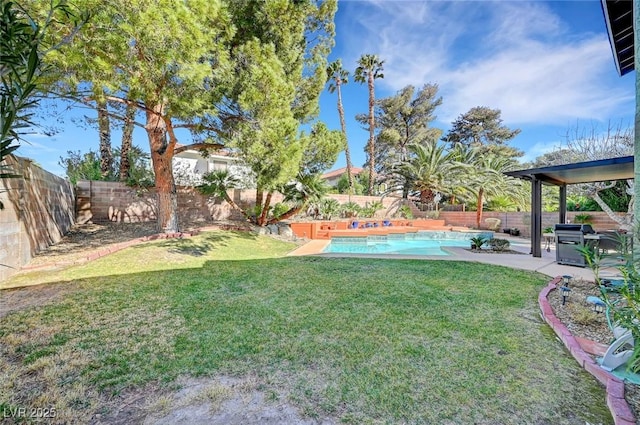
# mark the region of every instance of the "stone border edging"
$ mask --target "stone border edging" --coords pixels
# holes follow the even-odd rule
[[[570,353],[579,364],[583,368],[597,379],[601,383],[606,387],[607,397],[607,405],[614,419],[615,425],[635,425],[636,423],[634,415],[624,396],[625,389],[624,382],[603,369],[600,366],[589,354],[585,352],[578,341],[571,333],[565,325],[556,317],[550,304],[547,298],[550,292],[557,288],[557,284],[561,281],[562,277],[555,277],[540,293],[538,299],[541,314],[546,323],[551,327]]]

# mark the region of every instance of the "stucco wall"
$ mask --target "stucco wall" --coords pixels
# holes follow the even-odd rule
[[[0,179],[0,200],[4,205],[4,209],[0,211],[0,281],[4,280],[15,273],[23,266],[27,264],[36,253],[59,241],[75,222],[75,206],[73,189],[67,181],[46,171],[24,158],[9,156],[3,164],[11,167],[12,171],[22,177],[7,179]]]

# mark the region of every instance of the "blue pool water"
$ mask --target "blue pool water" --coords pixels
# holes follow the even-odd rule
[[[481,236],[487,239],[493,238],[493,232],[456,232],[434,231],[421,231],[416,233],[382,235],[373,235],[365,237],[334,237],[329,245],[324,249],[323,253],[375,254],[396,255],[445,256],[450,254],[442,247],[469,247],[471,237]]]

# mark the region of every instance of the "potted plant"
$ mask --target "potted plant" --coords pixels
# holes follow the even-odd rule
[[[547,226],[549,227],[545,227],[543,231],[543,235],[545,235],[554,234],[555,228],[551,226]]]

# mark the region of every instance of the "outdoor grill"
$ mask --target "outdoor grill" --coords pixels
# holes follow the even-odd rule
[[[585,224],[555,224],[556,248],[556,262],[559,264],[573,265],[583,267],[587,266],[583,255],[577,249],[585,245],[585,235],[595,233],[591,225]]]

